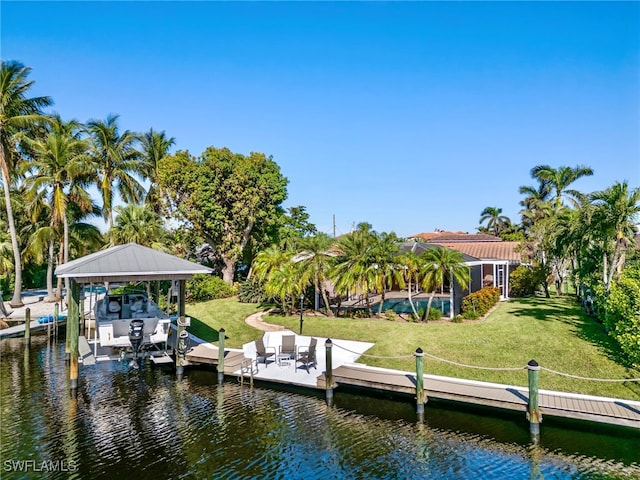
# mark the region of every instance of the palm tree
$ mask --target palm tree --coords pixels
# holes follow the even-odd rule
[[[360,224],[357,230],[341,238],[338,243],[337,248],[339,252],[331,275],[336,292],[340,294],[347,294],[357,292],[364,296],[365,304],[370,316],[372,315],[369,294],[376,287],[376,277],[374,263],[372,256],[372,249],[374,240],[368,224]]]
[[[257,280],[265,283],[265,291],[270,294],[278,295],[282,294],[281,298],[282,311],[286,312],[286,297],[287,291],[279,279],[288,277],[288,272],[292,270],[288,265],[291,263],[292,254],[273,245],[259,252],[253,262],[250,276],[254,275]],[[287,272],[287,274],[278,274],[279,271]]]
[[[595,230],[600,234],[604,245],[603,252],[603,279],[607,293],[609,291],[612,281],[617,278],[620,274],[625,262],[627,249],[635,241],[634,236],[637,232],[635,225],[640,214],[640,187],[629,191],[628,182],[618,182],[605,190],[592,193],[589,197],[596,209],[594,213]]]
[[[111,245],[118,245],[132,242],[155,249],[167,251],[166,242],[168,238],[168,233],[164,226],[162,218],[154,211],[150,205],[139,205],[131,204],[124,206],[118,206],[113,209],[117,215],[113,226],[110,233]]]
[[[28,92],[34,82],[27,80],[31,69],[16,61],[3,61],[0,65],[0,172],[2,176],[5,204],[14,260],[15,283],[13,296],[9,306],[18,307],[24,305],[21,298],[22,288],[22,270],[21,255],[10,196],[10,190],[15,180],[14,176],[17,164],[20,160],[19,141],[20,134],[30,130],[35,123],[43,118],[42,109],[53,103],[49,96],[27,98]]]
[[[378,314],[382,314],[387,289],[391,289],[395,282],[400,288],[404,288],[404,266],[401,262],[401,250],[399,246],[399,240],[396,234],[383,232],[384,233],[373,235],[371,258],[373,262],[374,270],[373,269],[376,290],[381,293],[381,298],[378,310]]]
[[[54,229],[62,224],[63,230],[62,250],[64,263],[69,262],[69,223],[67,213],[69,202],[74,201],[90,210],[92,203],[86,191],[88,185],[93,173],[88,160],[88,143],[80,137],[82,125],[74,120],[64,122],[59,115],[53,115],[45,129],[45,134],[36,140],[28,140],[27,144],[32,152],[33,158],[31,166],[35,173],[27,179],[28,186],[37,192],[45,192],[49,197],[49,203],[51,207],[51,224]]]
[[[420,269],[419,274],[422,288],[431,292],[429,298],[424,318],[428,318],[433,298],[437,290],[442,288],[447,280],[449,285],[451,302],[450,309],[450,315],[453,319],[454,307],[453,297],[454,287],[454,281],[461,285],[467,285],[470,277],[469,269],[464,263],[464,258],[462,253],[456,250],[450,249],[444,247],[436,246],[425,251],[420,257]]]
[[[554,194],[553,198],[555,201],[554,208],[559,208],[563,203],[563,196],[567,197],[574,207],[577,207],[580,199],[585,196],[576,190],[568,189],[568,186],[581,177],[593,175],[593,171],[590,167],[584,166],[577,166],[574,168],[563,166],[555,169],[547,165],[540,165],[534,167],[531,171],[531,176],[541,182],[548,183]]]
[[[156,213],[160,212],[161,203],[157,188],[156,175],[156,169],[162,159],[168,155],[170,149],[175,143],[174,137],[167,137],[165,131],[157,132],[152,129],[140,137],[142,148],[142,161],[145,174],[150,183],[149,187],[145,196],[145,203],[151,206]]]
[[[118,193],[126,203],[139,203],[145,189],[133,175],[136,174],[142,176],[146,174],[146,166],[141,160],[141,154],[135,147],[138,138],[136,134],[127,130],[120,134],[117,115],[108,115],[106,120],[90,120],[86,126],[91,138],[92,155],[98,172],[97,185],[100,191],[103,203],[102,207],[103,217],[107,222],[109,231],[113,224],[113,199],[114,191]]]
[[[488,222],[486,227],[488,230],[492,230],[494,236],[498,237],[503,230],[511,225],[511,220],[506,216],[502,215],[502,209],[495,207],[486,207],[481,213],[481,217],[479,221],[481,226],[484,222]]]
[[[328,317],[334,316],[329,304],[329,299],[326,290],[322,287],[329,277],[329,273],[335,254],[330,251],[333,241],[327,234],[319,233],[312,237],[306,237],[300,240],[302,251],[293,257],[293,262],[299,264],[302,271],[302,277],[303,283],[310,283],[314,286],[315,292],[321,293]]]
[[[526,186],[519,187],[519,193],[527,196],[519,203],[523,208],[520,212],[522,225],[526,231],[539,219],[549,215],[551,208],[548,202],[551,193],[551,189],[549,183],[545,181],[540,181],[538,187]]]
[[[419,257],[412,251],[411,251],[401,256],[399,259],[400,264],[402,265],[404,277],[402,284],[407,286],[407,297],[415,319],[419,319],[419,316],[412,298],[413,290],[413,285],[417,283],[416,279],[419,271]]]

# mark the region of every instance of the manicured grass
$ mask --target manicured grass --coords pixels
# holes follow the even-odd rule
[[[359,361],[365,364],[415,372],[414,352],[419,346],[427,354],[463,364],[486,367],[522,367],[521,371],[509,372],[474,369],[453,365],[425,356],[425,373],[522,386],[527,386],[527,373],[524,367],[533,358],[542,366],[553,370],[583,377],[619,379],[626,378],[640,378],[640,371],[625,367],[614,341],[606,335],[603,326],[584,314],[574,297],[546,298],[537,297],[503,302],[484,320],[458,324],[445,321],[424,324],[397,322],[379,319],[353,319],[304,316],[303,334],[335,339],[335,348],[339,348],[339,338],[376,343]],[[227,346],[237,348],[261,336],[262,332],[249,327],[244,321],[245,317],[261,309],[256,305],[239,303],[235,298],[187,305],[187,314],[193,318],[189,331],[209,341],[217,341],[219,328],[225,328]],[[540,374],[540,388],[545,389],[640,400],[640,386],[638,382],[612,383],[576,380],[542,370]],[[265,315],[265,322],[282,325],[298,333],[299,316]],[[407,358],[375,358],[400,356]]]
[[[527,372],[523,369],[529,360],[534,359],[544,368],[584,377],[612,379],[640,378],[640,371],[625,367],[614,341],[606,335],[603,326],[584,314],[574,297],[546,298],[534,297],[503,302],[484,320],[459,324],[447,322],[438,322],[423,324],[395,322],[377,319],[354,319],[311,317],[304,317],[304,334],[337,339],[361,340],[376,343],[366,354],[381,357],[409,356],[405,359],[361,357],[360,362],[370,365],[410,371],[415,371],[415,360],[411,355],[419,346],[425,353],[462,364],[486,367],[523,367],[522,371],[510,372],[472,369],[449,364],[425,356],[425,373],[523,386],[527,386]],[[545,389],[640,400],[640,386],[638,382],[610,383],[571,379],[542,370],[540,374],[540,388]],[[299,318],[270,315],[264,320],[298,331]]]
[[[198,337],[211,342],[217,342],[220,328],[225,328],[225,346],[232,348],[241,348],[244,343],[250,342],[262,336],[263,332],[259,331],[245,323],[244,318],[262,309],[255,304],[240,303],[236,298],[228,298],[186,305],[186,315],[191,317],[191,325],[187,330]]]

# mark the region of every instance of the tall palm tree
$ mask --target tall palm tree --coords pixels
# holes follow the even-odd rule
[[[334,316],[329,304],[329,299],[325,289],[323,287],[324,282],[328,280],[329,276],[329,272],[335,255],[330,249],[333,242],[332,238],[323,233],[319,233],[311,237],[306,237],[300,240],[302,251],[293,257],[293,261],[299,265],[302,271],[302,278],[304,283],[310,283],[314,286],[315,292],[320,292],[325,306],[327,315],[330,317]]]
[[[578,165],[574,168],[563,166],[556,169],[546,165],[534,166],[531,172],[531,176],[539,181],[548,183],[552,190],[555,208],[559,208],[563,203],[563,195],[572,203],[574,207],[577,207],[580,199],[585,196],[578,191],[567,187],[581,177],[593,175],[593,171],[590,167]]]
[[[62,224],[63,232],[62,250],[64,263],[69,262],[69,221],[67,213],[67,209],[70,202],[76,202],[87,210],[91,209],[92,203],[86,191],[88,185],[93,176],[87,153],[90,145],[81,137],[82,125],[75,120],[63,121],[57,113],[51,117],[43,135],[35,140],[28,140],[27,144],[32,152],[33,158],[31,165],[34,174],[27,179],[28,186],[37,192],[44,192],[49,198],[49,204],[51,208],[51,224],[54,229]]]
[[[31,69],[16,61],[3,61],[0,65],[0,172],[2,176],[5,204],[14,260],[15,283],[13,296],[9,306],[18,307],[24,305],[21,298],[22,288],[22,268],[21,255],[11,202],[10,191],[15,180],[14,176],[17,164],[20,160],[19,139],[20,134],[29,131],[35,123],[43,118],[42,109],[53,103],[50,97],[43,96],[37,97],[28,97],[28,92],[35,82],[27,80]]]
[[[596,230],[600,234],[604,244],[603,253],[603,279],[607,292],[609,291],[612,281],[619,276],[626,259],[626,252],[630,245],[635,241],[634,236],[637,232],[635,227],[640,213],[640,187],[629,191],[628,182],[618,182],[605,190],[592,193],[590,198],[595,207],[594,218]]]
[[[159,214],[161,207],[160,200],[157,188],[156,173],[157,167],[163,158],[167,156],[171,147],[175,144],[175,137],[168,137],[164,131],[160,132],[156,132],[152,128],[140,137],[140,141],[142,146],[142,161],[145,174],[150,183],[149,187],[145,196],[145,203],[152,206],[153,210]]]
[[[481,217],[479,221],[480,225],[487,222],[487,229],[493,232],[493,235],[497,237],[503,230],[511,225],[511,220],[506,216],[502,215],[502,209],[497,207],[486,207],[481,213]]]
[[[526,232],[537,220],[550,214],[551,207],[548,201],[551,194],[551,189],[549,183],[545,181],[541,181],[537,187],[529,186],[523,186],[519,187],[519,193],[527,196],[519,202],[523,209],[519,212],[521,215],[521,223]]]
[[[144,188],[134,175],[142,177],[146,174],[145,164],[141,160],[141,153],[135,148],[139,137],[128,129],[120,134],[117,115],[108,115],[105,120],[90,120],[87,124],[87,129],[90,135],[92,154],[98,174],[97,185],[100,191],[103,203],[102,207],[103,217],[107,222],[109,231],[113,224],[113,195],[117,192],[126,203],[136,203],[140,201],[144,192]]]
[[[454,307],[453,297],[454,287],[454,281],[461,285],[467,285],[469,281],[470,275],[469,269],[464,263],[464,258],[462,253],[456,250],[450,249],[444,247],[436,246],[425,251],[420,257],[420,269],[419,273],[422,288],[430,292],[425,317],[428,318],[433,299],[437,290],[442,288],[447,280],[450,288],[450,315],[453,319]]]
[[[154,211],[150,205],[139,205],[132,204],[124,206],[118,206],[113,209],[117,215],[113,226],[110,233],[111,241],[112,246],[131,242],[152,248],[165,251],[167,248],[168,233],[164,226],[163,219]]]

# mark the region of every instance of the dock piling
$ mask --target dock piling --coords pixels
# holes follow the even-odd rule
[[[225,329],[222,327],[219,331],[219,336],[218,359],[218,364],[217,368],[218,374],[218,383],[222,383],[224,379],[224,353],[225,333]]]
[[[328,406],[332,406],[333,402],[333,386],[334,388],[333,380],[332,357],[332,349],[333,345],[331,339],[328,338],[325,343],[326,353],[326,369],[325,376],[326,382],[325,386],[326,394],[326,399]]]
[[[414,354],[416,358],[416,399],[417,413],[421,422],[424,416],[424,405],[428,400],[425,393],[423,384],[424,380],[423,359],[423,351],[421,348],[417,348]]]
[[[53,318],[54,322],[54,337],[57,338],[58,336],[58,329],[59,309],[59,304],[55,302],[54,309],[54,314]]]
[[[31,342],[30,326],[31,320],[31,311],[29,307],[28,306],[25,310],[25,331],[24,333],[25,343],[29,346]]]
[[[74,279],[70,279],[70,291],[67,315],[67,325],[66,329],[67,333],[66,337],[69,344],[70,370],[70,388],[72,392],[76,390],[78,386],[79,330],[79,302],[80,290],[79,285]]]
[[[534,445],[537,444],[539,440],[540,430],[540,424],[542,420],[542,416],[539,408],[538,399],[538,384],[540,367],[536,361],[532,359],[527,363],[528,375],[528,381],[529,395],[527,417],[530,423],[530,431]]]

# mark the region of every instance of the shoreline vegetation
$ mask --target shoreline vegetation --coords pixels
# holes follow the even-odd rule
[[[361,319],[304,315],[303,334],[334,339],[334,348],[339,348],[339,339],[365,341],[376,343],[358,362],[373,366],[409,371],[415,371],[415,361],[411,356],[419,346],[425,353],[425,373],[430,374],[520,386],[527,386],[526,363],[533,358],[544,368],[575,376],[602,379],[640,378],[640,372],[625,364],[615,340],[608,336],[603,325],[585,313],[572,295],[548,298],[533,297],[503,301],[483,319],[461,323],[443,322],[414,323],[375,318]],[[248,315],[264,309],[255,304],[242,304],[235,298],[187,304],[187,313],[193,319],[189,332],[207,341],[218,342],[218,329],[225,328],[226,347],[237,348],[260,337],[264,333],[246,324],[244,320]],[[640,382],[606,382],[576,379],[542,370],[540,377],[540,388],[544,389],[633,400],[640,400]],[[265,314],[264,321],[298,332],[300,317]],[[430,355],[456,363],[478,367],[505,368],[522,367],[522,371],[497,371],[463,367],[434,359]],[[390,358],[407,355],[406,359]]]

